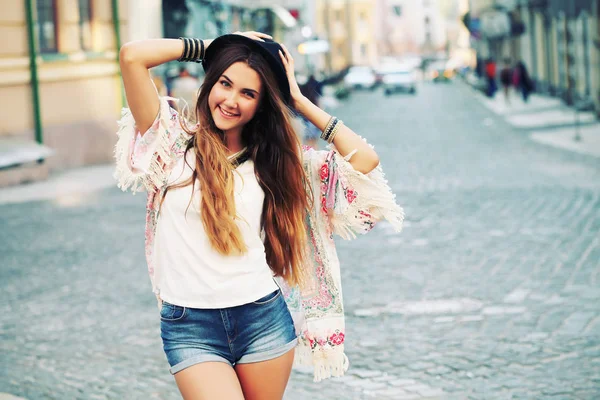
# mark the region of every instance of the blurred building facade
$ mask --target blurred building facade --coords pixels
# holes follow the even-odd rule
[[[328,41],[330,46],[329,52],[324,54],[326,71],[337,72],[349,66],[356,65],[374,65],[378,59],[377,46],[374,40],[376,23],[375,0],[316,0],[314,9],[316,13],[315,22],[316,35]]]
[[[124,1],[60,0],[3,1],[3,10],[0,14],[0,86],[0,138],[36,141],[53,149],[56,154],[47,161],[52,168],[63,168],[111,161],[114,139],[115,123],[122,105],[122,98],[117,59],[118,41],[127,39],[127,22],[128,10]]]
[[[432,55],[436,53],[447,53],[449,34],[453,36],[458,20],[458,0],[377,0],[378,22],[377,40],[380,53],[390,56],[400,56],[406,53]]]
[[[537,91],[561,97],[568,104],[577,104],[585,108],[595,108],[600,117],[600,0],[470,0],[469,18],[474,47],[477,51],[479,60],[491,57],[500,60],[507,58],[513,61],[523,60],[535,83]]]
[[[164,37],[175,38],[182,36],[205,38],[213,38],[226,33],[241,31],[253,30],[270,34],[278,41],[287,43],[289,50],[295,52],[295,58],[299,59],[299,65],[302,66],[303,60],[295,50],[296,46],[302,42],[301,28],[308,15],[306,2],[302,0],[257,0],[253,1],[233,0],[173,0],[163,1],[159,0],[162,4]],[[201,65],[190,66],[191,72],[202,75]]]
[[[117,56],[120,45],[130,40],[151,38],[184,36],[215,37],[222,33],[247,30],[261,30],[271,34],[278,40],[288,42],[292,51],[295,43],[306,39],[301,36],[299,20],[314,15],[303,0],[245,2],[241,0],[222,1],[200,0],[27,0],[3,3],[3,10],[0,15],[0,97],[2,114],[0,118],[0,145],[6,150],[5,144],[16,139],[32,143],[39,142],[55,152],[43,165],[46,170],[112,162],[116,123],[125,100],[122,89]],[[19,168],[19,156],[10,153],[5,159],[15,160],[15,168]],[[31,149],[16,148],[15,152],[27,152]],[[0,155],[0,169],[11,165],[3,164]],[[297,64],[302,65],[303,58],[298,56]]]

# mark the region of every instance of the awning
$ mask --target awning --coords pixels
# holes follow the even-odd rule
[[[296,20],[291,14],[288,10],[281,6],[277,5],[273,5],[268,7],[275,15],[279,18],[286,28],[294,28],[297,24]]]

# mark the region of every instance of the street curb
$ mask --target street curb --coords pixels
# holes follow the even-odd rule
[[[50,176],[47,180],[3,188],[0,188],[0,205],[53,199],[68,196],[85,194],[113,187],[116,188],[116,183],[113,177],[114,168],[113,164],[89,166],[70,169],[58,172]]]
[[[11,394],[7,393],[0,393],[0,400],[28,400],[22,397],[15,396]]]
[[[573,123],[564,124],[542,125],[530,127],[525,127],[511,124],[509,121],[505,121],[512,127],[516,130],[523,131],[531,132],[544,131],[553,131],[565,129],[570,128],[575,129],[578,125]],[[580,128],[590,127],[591,126],[598,125],[598,122],[594,121],[590,121],[588,122],[581,122],[579,125]]]

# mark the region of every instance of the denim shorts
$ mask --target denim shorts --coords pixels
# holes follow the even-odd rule
[[[279,289],[254,302],[234,307],[219,309],[198,309],[179,306],[163,302],[160,313],[163,347],[173,374],[198,363],[213,361],[228,363],[232,366],[242,363],[253,363],[277,358],[295,347],[298,342],[292,318],[280,289]]]

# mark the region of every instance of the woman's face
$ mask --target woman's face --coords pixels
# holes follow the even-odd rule
[[[251,68],[244,62],[236,62],[226,69],[212,88],[208,98],[208,105],[216,127],[225,132],[236,130],[240,132],[244,125],[250,121],[254,116],[259,106],[261,97],[262,83],[257,72]]]

